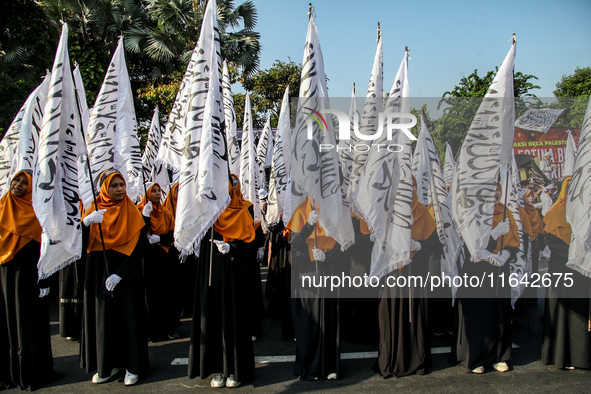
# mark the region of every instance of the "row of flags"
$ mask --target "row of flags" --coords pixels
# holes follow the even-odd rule
[[[144,152],[141,156],[133,101],[121,38],[94,106],[88,110],[79,70],[71,71],[67,45],[68,27],[64,25],[52,71],[28,99],[0,143],[0,192],[5,193],[10,180],[17,170],[28,169],[34,171],[33,205],[43,229],[39,276],[45,278],[81,256],[80,200],[89,207],[98,186],[99,175],[107,168],[117,168],[126,178],[130,198],[140,195],[146,182],[159,182],[163,187],[179,182],[174,242],[182,257],[198,253],[202,238],[230,202],[228,183],[230,173],[238,174],[244,199],[254,204],[254,222],[266,224],[288,223],[296,207],[310,197],[319,212],[319,225],[345,250],[356,241],[351,216],[361,217],[376,237],[371,256],[370,276],[379,278],[410,263],[413,174],[417,180],[418,201],[433,208],[438,236],[444,247],[441,262],[442,272],[449,276],[457,275],[457,260],[464,243],[475,261],[491,259],[486,249],[491,229],[496,185],[499,176],[507,187],[507,205],[520,227],[518,171],[512,151],[514,123],[513,72],[516,45],[514,41],[470,127],[456,163],[448,144],[442,169],[424,114],[414,154],[411,148],[411,137],[391,124],[396,114],[410,113],[409,55],[405,52],[385,105],[383,105],[383,42],[378,30],[376,53],[362,112],[358,112],[354,87],[347,125],[339,122],[339,127],[350,127],[350,140],[337,140],[332,124],[320,115],[331,109],[318,30],[311,13],[305,44],[294,129],[291,125],[289,104],[290,86],[284,92],[275,140],[268,117],[259,141],[255,146],[249,95],[245,96],[245,114],[241,142],[236,135],[237,127],[227,64],[221,58],[215,0],[208,1],[199,37],[163,132],[156,107]],[[574,229],[569,265],[591,277],[591,261],[589,257],[591,189],[586,185],[591,158],[591,115],[588,107],[577,151],[573,141],[567,157],[573,175],[568,205],[568,219]],[[529,268],[524,244],[516,261],[511,267],[511,272],[522,276]],[[360,142],[373,147],[393,143],[402,150],[374,149],[359,152],[344,147]],[[267,211],[263,217],[260,208],[259,189],[268,189]],[[516,287],[511,295],[517,300],[523,289]],[[323,146],[337,146],[341,149],[319,149]],[[269,182],[264,175],[269,168]]]

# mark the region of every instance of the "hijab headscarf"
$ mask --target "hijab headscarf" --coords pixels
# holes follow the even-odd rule
[[[253,220],[244,201],[240,192],[236,193],[234,189],[231,181],[229,181],[229,192],[231,199],[230,203],[214,224],[214,230],[222,235],[224,242],[237,241],[243,241],[250,244],[255,238],[255,230],[253,226]]]
[[[175,183],[175,184],[171,186],[170,191],[167,196],[164,202],[164,207],[167,208],[172,214],[174,218],[176,216],[177,200],[179,199],[174,197],[176,189],[177,191],[180,183]]]
[[[151,233],[155,235],[163,235],[174,231],[175,222],[172,214],[161,202],[154,203],[152,202],[153,209],[150,215],[150,219]],[[146,205],[146,201],[150,201],[150,197],[152,189],[156,185],[161,186],[157,183],[153,183],[147,190],[147,194],[138,205],[138,209],[141,213]],[[164,246],[158,243],[168,254],[169,246]]]
[[[13,195],[10,189],[0,200],[0,265],[4,264],[12,260],[17,253],[21,249],[32,240],[37,242],[41,242],[41,237],[42,229],[35,215],[32,205],[32,192],[33,184],[31,175],[27,172],[19,171],[13,179],[23,173],[26,177],[28,184],[26,192],[20,197]]]
[[[498,238],[497,239],[497,245],[493,253],[497,253],[501,251],[501,244],[503,245],[503,249],[506,247],[515,247],[519,248],[520,242],[518,232],[518,228],[513,216],[508,208],[507,210],[504,204],[499,202],[494,205],[493,220],[492,229],[497,228],[495,227],[505,219],[509,219],[510,223],[510,232]],[[501,182],[497,182],[497,186],[502,190]]]
[[[563,182],[560,194],[557,200],[544,217],[545,231],[546,233],[555,235],[568,245],[570,245],[572,230],[570,225],[566,220],[566,201],[568,192],[568,188],[572,177],[567,177]]]
[[[130,256],[138,242],[141,230],[146,225],[142,215],[127,195],[120,201],[113,200],[108,194],[109,187],[115,177],[119,177],[125,181],[122,175],[117,170],[107,170],[101,176],[101,185],[100,192],[97,198],[98,209],[106,209],[101,226],[106,251],[107,250],[114,250],[128,256]],[[90,232],[88,242],[88,252],[101,251],[102,247],[97,223],[90,226]],[[85,212],[82,219],[97,209],[94,200]]]
[[[415,241],[424,240],[428,239],[436,229],[436,223],[426,206],[418,201],[418,196],[414,192],[412,200],[412,211],[413,223],[411,227],[411,239]],[[412,176],[413,185],[417,184],[416,177]],[[411,252],[411,259],[417,253],[415,252]]]
[[[538,235],[543,232],[543,226],[542,219],[539,212],[533,205],[529,206],[525,204],[525,199],[531,194],[536,193],[532,190],[527,190],[523,196],[524,206],[524,210],[528,220],[531,228],[531,232],[530,236],[532,241],[537,239]]]
[[[337,242],[332,238],[327,236],[324,230],[320,225],[318,221],[315,226],[316,228],[316,241],[314,231],[306,240],[306,245],[307,243],[311,262],[314,261],[312,250],[317,243],[317,248],[326,253],[328,251],[333,249]],[[287,227],[291,232],[298,233],[302,230],[308,219],[309,213],[313,210],[313,206],[309,198],[299,204],[299,205],[294,212],[287,226]]]

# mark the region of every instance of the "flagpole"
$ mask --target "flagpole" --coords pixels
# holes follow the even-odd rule
[[[90,180],[93,199],[95,204],[95,208],[98,212],[98,206],[96,192],[90,164],[89,154],[87,158],[86,162]],[[99,231],[103,253],[106,273],[108,278],[110,275],[108,261],[102,230],[101,223],[97,223]],[[75,96],[81,129],[82,138],[86,147],[85,131],[82,120],[82,115],[80,109],[80,105],[78,96],[78,92],[74,83],[75,91]],[[72,77],[74,81],[74,76],[71,68]]]

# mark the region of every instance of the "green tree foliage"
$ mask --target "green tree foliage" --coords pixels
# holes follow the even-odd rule
[[[38,6],[34,0],[21,0],[1,2],[0,9],[0,24],[3,28],[0,37],[0,94],[3,98],[0,108],[0,138],[2,137],[28,96],[42,80],[46,73],[46,69],[51,67],[59,34],[59,28],[46,17],[41,7]]]
[[[453,90],[444,92],[437,109],[444,108],[443,116],[435,121],[435,127],[432,132],[440,159],[444,158],[445,150],[445,142],[449,143],[453,152],[457,152],[461,146],[482,100],[489,88],[498,70],[497,66],[494,71],[488,71],[485,76],[480,77],[477,70],[468,76],[461,78],[459,85],[455,86]],[[529,81],[538,79],[533,75],[516,72],[514,76],[514,97],[518,98],[515,102],[516,117],[521,116],[528,108],[542,106],[541,101],[529,91],[541,88]]]
[[[565,110],[553,125],[557,127],[567,127],[580,128],[582,124],[591,93],[591,67],[581,68],[577,67],[572,75],[563,75],[560,81],[556,85],[556,89],[552,92],[557,99],[557,101],[549,105],[554,108],[560,108]]]

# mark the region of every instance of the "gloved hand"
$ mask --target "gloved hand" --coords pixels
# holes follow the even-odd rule
[[[315,261],[323,262],[325,259],[325,254],[322,250],[315,248],[313,249],[312,250],[313,256]]]
[[[150,215],[153,210],[153,205],[151,201],[150,201],[144,206],[142,214],[145,217],[150,217]]]
[[[50,288],[42,288],[41,290],[40,288],[40,293],[39,298],[42,298],[48,295],[49,295],[50,291]]]
[[[314,210],[312,210],[309,214],[308,218],[307,223],[313,226],[318,222],[319,216],[318,212]]]
[[[161,240],[159,235],[157,235],[147,234],[147,237],[150,244],[153,244],[161,242],[159,241]]]
[[[375,243],[376,239],[376,237],[374,233],[371,233],[370,236],[370,241]]]
[[[506,262],[510,256],[510,255],[509,251],[505,250],[504,250],[497,254],[493,254],[491,257],[493,261],[492,264],[496,266],[503,266]]]
[[[421,250],[421,244],[419,242],[412,240],[411,239],[410,251],[412,252],[416,252]]]
[[[257,251],[257,261],[262,261],[264,257],[264,247],[259,247]]]
[[[494,240],[496,240],[501,236],[506,234],[509,233],[510,229],[510,222],[508,218],[502,222],[497,225],[491,232],[491,236],[492,236]]]
[[[259,189],[258,192],[259,200],[262,201],[266,201],[268,194],[267,190],[263,189]]]
[[[83,223],[86,227],[90,227],[91,223],[92,224],[102,223],[104,214],[106,211],[106,209],[100,209],[102,210],[95,211],[91,213],[83,219]]]
[[[217,246],[219,252],[223,254],[227,254],[230,250],[230,245],[220,240],[213,240],[213,241]]]
[[[108,291],[113,291],[115,287],[122,279],[121,277],[115,274],[112,274],[106,279],[105,286]]]

